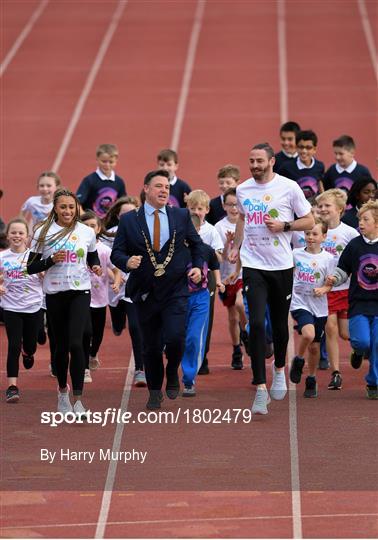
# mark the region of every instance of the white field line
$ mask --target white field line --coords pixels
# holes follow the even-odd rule
[[[51,169],[57,173],[64,157],[82,113],[84,107],[102,63],[105,56],[124,10],[128,0],[119,0],[110,23],[104,36],[87,78],[82,91],[71,118],[60,147],[51,168]]]
[[[124,521],[110,521],[106,524],[110,526],[141,525],[153,525],[179,523],[218,522],[236,521],[289,520],[293,517],[290,515],[268,515],[266,516],[249,516],[227,517],[191,518],[173,519]],[[8,530],[21,529],[49,529],[75,527],[86,527],[96,525],[96,522],[81,522],[77,523],[43,524],[39,525],[33,524],[17,526],[3,526],[1,529],[3,533]],[[378,513],[338,513],[334,514],[308,514],[302,515],[302,519],[319,519],[324,518],[328,519],[343,518],[350,518],[354,519],[359,518],[368,517],[378,518]]]
[[[173,133],[170,148],[177,150],[179,145],[180,138],[185,112],[189,91],[198,41],[201,29],[206,0],[198,0],[191,34],[187,54],[183,77],[179,99],[175,117]]]
[[[103,538],[109,513],[113,489],[116,476],[118,461],[116,460],[110,460],[105,485],[103,493],[99,515],[96,526],[95,538]],[[134,374],[133,362],[134,358],[133,353],[131,355],[121,401],[120,408],[123,411],[127,411],[127,408],[130,396]],[[112,452],[118,452],[120,449],[125,423],[119,423],[117,425],[113,441]]]
[[[45,9],[49,1],[50,0],[42,0],[38,6],[32,14],[30,18],[11,48],[8,52],[3,61],[0,65],[0,78],[2,77],[6,70],[9,65],[15,56],[25,40],[31,31],[34,25]]]
[[[358,7],[365,36],[375,77],[378,83],[378,67],[377,52],[373,35],[371,24],[369,19],[367,10],[365,0],[357,0]]]
[[[278,52],[279,83],[280,113],[280,123],[282,124],[288,121],[288,93],[287,70],[287,55],[286,32],[286,7],[285,0],[277,0],[277,30]]]
[[[299,455],[298,446],[297,421],[296,385],[292,383],[289,378],[289,420],[290,442],[291,479],[292,514],[293,524],[293,538],[298,539],[302,538],[301,496],[299,470]],[[289,317],[289,335],[288,352],[289,364],[294,355],[294,344],[293,325],[290,315]],[[289,365],[287,369],[291,369]]]

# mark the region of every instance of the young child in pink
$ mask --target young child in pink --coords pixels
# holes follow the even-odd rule
[[[84,335],[84,347],[86,355],[86,367],[85,371],[84,382],[92,382],[91,370],[96,371],[100,365],[98,354],[103,338],[106,320],[106,309],[109,303],[108,291],[110,287],[114,293],[118,294],[122,277],[120,270],[115,267],[110,260],[111,249],[98,239],[102,229],[101,219],[92,211],[88,211],[81,215],[81,221],[89,227],[93,229],[96,235],[97,239],[96,247],[100,262],[103,271],[101,277],[92,272],[90,274],[91,283],[90,322],[91,332],[86,331]]]
[[[6,391],[6,401],[10,403],[18,401],[20,396],[18,387],[19,361],[20,353],[22,353],[24,369],[30,369],[34,363],[34,356],[37,346],[37,338],[40,316],[40,310],[42,303],[42,284],[39,275],[27,275],[26,268],[29,252],[26,247],[28,242],[28,226],[25,220],[21,218],[17,218],[10,221],[6,229],[7,238],[9,243],[9,248],[0,253],[0,277],[1,281],[0,290],[4,312],[4,320],[8,341],[7,366],[8,387]]]

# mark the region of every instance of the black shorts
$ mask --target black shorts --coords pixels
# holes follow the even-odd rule
[[[297,324],[294,327],[300,335],[302,329],[305,325],[312,324],[315,329],[315,336],[313,342],[320,342],[322,337],[324,333],[325,326],[327,321],[327,316],[323,317],[317,317],[308,311],[304,309],[298,309],[290,312]]]

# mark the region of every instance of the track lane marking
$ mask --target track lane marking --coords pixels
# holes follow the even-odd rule
[[[82,91],[75,108],[64,136],[60,147],[51,168],[51,169],[57,173],[64,157],[82,113],[86,102],[108,49],[114,34],[118,26],[121,17],[126,6],[128,0],[119,0],[111,20],[100,46],[88,75]]]
[[[8,52],[3,61],[0,65],[0,78],[2,77],[11,62],[32,30],[36,22],[42,14],[50,0],[42,0],[38,6],[32,14],[27,23],[21,32],[11,48]]]

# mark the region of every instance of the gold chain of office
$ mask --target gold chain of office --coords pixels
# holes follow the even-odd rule
[[[149,242],[144,231],[142,231],[147,251],[151,261],[151,263],[155,270],[154,276],[159,277],[165,274],[165,268],[170,262],[173,256],[175,247],[176,230],[174,230],[173,236],[169,246],[168,252],[166,257],[163,263],[157,263],[157,261],[150,243]]]

